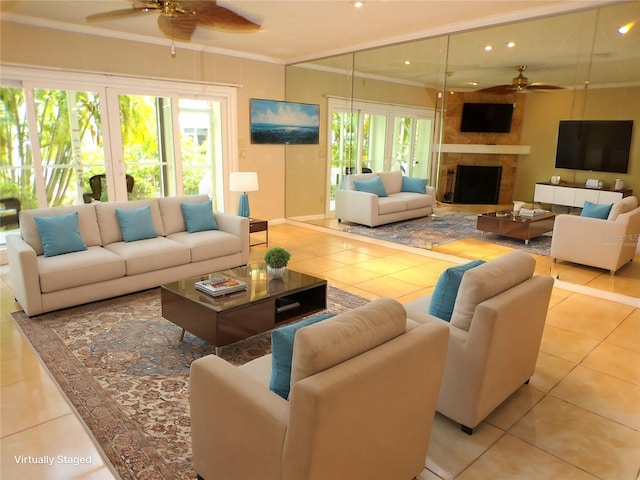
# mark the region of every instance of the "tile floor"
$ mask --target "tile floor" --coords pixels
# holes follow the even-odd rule
[[[537,257],[538,273],[560,275],[553,292],[536,372],[529,384],[522,387],[475,429],[472,437],[462,433],[457,425],[437,414],[422,480],[449,479],[638,479],[640,464],[640,300],[640,256],[614,278],[600,271],[571,265],[552,265],[546,257]],[[7,266],[0,268],[1,373],[1,456],[0,479],[110,479],[115,478],[92,438],[8,315],[20,307],[13,301]],[[331,284],[367,298],[392,297],[404,302],[431,292],[441,271],[464,258],[495,258],[508,250],[481,242],[454,242],[432,253],[367,241],[322,227],[287,222],[270,226],[269,243],[286,247],[292,254],[291,268],[326,277]],[[53,457],[53,466],[19,462],[26,457]],[[261,260],[265,246],[252,247],[251,260]],[[77,459],[88,459],[87,463],[70,464]]]

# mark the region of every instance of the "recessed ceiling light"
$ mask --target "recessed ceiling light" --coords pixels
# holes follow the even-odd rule
[[[490,45],[486,45],[484,48],[485,52],[486,50],[487,52],[492,50],[494,48]]]
[[[411,63],[411,61],[409,60],[405,60],[404,63],[406,65],[410,65]]]
[[[619,28],[617,31],[619,34],[623,35],[629,32],[634,25],[635,22],[631,22]]]
[[[355,3],[354,1],[354,6],[355,8],[359,8],[363,7],[364,3],[360,1],[356,1]]]
[[[511,41],[509,42],[507,42],[506,46],[509,48],[514,48],[516,44],[515,42]]]
[[[476,81],[475,81],[468,82],[469,85],[474,86],[478,86],[479,84],[480,83]]]

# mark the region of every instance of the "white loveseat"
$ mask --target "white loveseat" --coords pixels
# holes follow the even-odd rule
[[[7,247],[10,275],[15,298],[29,316],[155,287],[168,282],[247,264],[249,256],[249,219],[239,216],[213,212],[218,229],[187,233],[181,203],[203,203],[209,200],[205,194],[124,202],[109,202],[20,211],[20,235],[7,235]],[[87,250],[46,257],[35,218],[67,214],[78,212],[78,229]],[[151,218],[157,237],[128,242],[124,242],[116,209],[135,209],[146,206],[150,208]]]
[[[346,176],[344,187],[336,191],[335,208],[335,215],[338,220],[351,222],[373,227],[380,225],[427,216],[431,214],[435,205],[435,189],[427,185],[422,192],[410,191],[403,191],[403,180],[407,181],[410,177],[404,177],[400,171],[357,174]],[[365,181],[374,179],[380,177],[387,196],[381,196],[365,191],[359,191],[355,188],[354,181]]]

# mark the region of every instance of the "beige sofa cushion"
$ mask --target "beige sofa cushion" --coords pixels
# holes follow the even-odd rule
[[[164,228],[164,234],[167,236],[174,233],[186,231],[186,227],[181,206],[182,203],[200,203],[208,201],[209,197],[203,194],[204,195],[191,195],[180,197],[164,197],[158,199],[159,208]]]
[[[125,273],[125,261],[113,253],[97,246],[90,246],[86,251],[76,252],[50,257],[41,256],[37,258],[40,289],[43,294],[101,282],[122,277]]]
[[[638,201],[637,197],[632,196],[628,196],[621,199],[615,202],[614,203],[610,212],[608,216],[607,220],[611,221],[615,221],[618,217],[621,214],[629,212],[634,209],[638,207]]]
[[[396,197],[398,195],[394,195],[391,197],[378,197],[378,214],[383,215],[406,211],[407,209],[407,203],[404,199]]]
[[[96,203],[95,208],[102,241],[105,246],[112,243],[123,241],[120,224],[116,213],[116,209],[136,209],[145,206],[150,206],[151,217],[157,236],[164,236],[165,233],[158,203],[158,198],[133,201],[112,202],[104,203]]]
[[[411,192],[400,192],[394,195],[394,197],[405,200],[407,210],[411,210],[415,209],[424,208],[431,206],[432,202],[430,196],[423,194]]]
[[[345,188],[351,190],[355,190],[354,181],[361,181],[370,180],[378,176],[376,173],[365,173],[363,174],[351,174],[346,176]]]
[[[169,239],[162,237],[147,239],[130,242],[117,242],[108,244],[103,247],[125,259],[126,271],[126,275],[134,275],[168,268],[189,263],[191,254],[189,247]]]
[[[166,237],[189,248],[191,252],[191,262],[196,262],[235,254],[241,251],[242,244],[240,237],[220,230],[211,230],[192,233],[184,232],[174,233]]]
[[[95,210],[93,205],[87,204],[82,205],[62,206],[54,209],[48,208],[20,210],[20,226],[22,238],[33,248],[37,255],[44,255],[43,247],[40,235],[34,219],[36,217],[51,217],[78,211],[78,229],[86,246],[101,246],[102,242],[99,229]]]
[[[402,171],[386,171],[384,172],[380,172],[377,174],[381,179],[388,195],[389,195],[401,192],[402,188]]]
[[[402,304],[393,299],[381,298],[351,311],[300,329],[295,335],[292,365],[291,386],[303,379],[334,366],[386,342],[406,332],[406,312]]]
[[[535,259],[529,254],[519,251],[514,251],[503,256],[471,269],[464,273],[458,292],[451,319],[451,325],[468,332],[477,305],[490,298],[532,277],[535,267]]]

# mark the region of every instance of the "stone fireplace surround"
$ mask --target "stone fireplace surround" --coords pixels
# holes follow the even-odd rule
[[[520,94],[497,95],[472,92],[460,92],[447,95],[445,109],[444,134],[439,172],[439,180],[436,188],[438,201],[451,201],[454,197],[454,192],[447,196],[449,183],[455,190],[457,165],[484,166],[502,166],[502,172],[498,200],[498,204],[510,204],[513,200],[513,195],[517,170],[517,163],[519,154],[526,154],[529,149],[520,146],[522,125],[526,99],[526,95]],[[460,126],[462,110],[464,102],[509,103],[515,103],[511,132],[503,134],[487,133],[466,133],[460,132]],[[453,170],[453,178],[448,175]],[[506,152],[521,152],[523,153],[503,153]],[[509,148],[504,146],[514,146]]]

